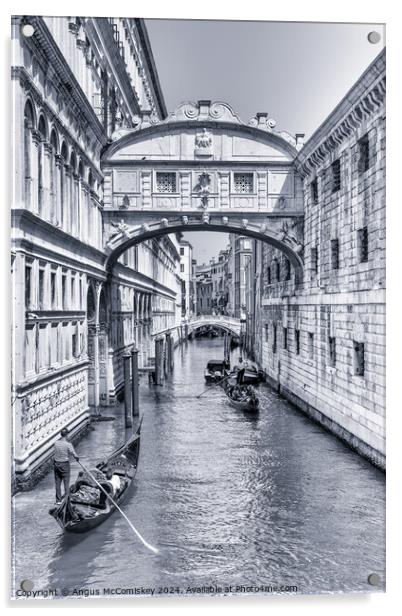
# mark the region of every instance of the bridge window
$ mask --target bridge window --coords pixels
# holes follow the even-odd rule
[[[168,172],[156,172],[156,188],[157,192],[162,193],[176,193],[176,173]]]
[[[332,180],[332,193],[334,193],[340,190],[341,186],[341,170],[340,159],[338,159],[333,162],[331,166]]]
[[[254,192],[254,178],[253,173],[233,173],[234,187],[234,192],[239,194],[252,193]]]

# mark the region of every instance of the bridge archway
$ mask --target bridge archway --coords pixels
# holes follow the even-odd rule
[[[244,220],[237,221],[232,219],[230,223],[225,221],[220,217],[212,217],[205,220],[197,218],[191,220],[180,218],[164,219],[149,224],[145,223],[138,227],[130,227],[123,222],[119,223],[118,231],[109,241],[106,247],[106,259],[105,266],[108,272],[112,271],[115,264],[121,255],[128,249],[148,239],[178,232],[204,231],[228,233],[233,233],[254,238],[270,245],[280,250],[286,255],[294,269],[296,284],[301,283],[303,278],[302,244],[291,238],[287,239],[287,228],[279,227],[275,234],[271,223],[269,227],[263,223],[259,225],[251,224]]]
[[[301,282],[303,269],[303,193],[302,180],[295,169],[294,160],[301,146],[300,138],[275,129],[275,122],[265,113],[258,113],[246,125],[226,102],[203,101],[182,103],[165,121],[158,121],[145,111],[138,119],[136,128],[115,132],[115,139],[103,153],[101,164],[105,177],[103,218],[106,268],[111,271],[119,256],[127,249],[147,239],[171,233],[193,231],[214,231],[244,235],[258,239],[280,250],[287,256],[295,271],[296,284]]]

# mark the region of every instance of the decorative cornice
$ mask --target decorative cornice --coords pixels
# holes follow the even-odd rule
[[[294,162],[297,170],[303,178],[312,173],[315,168],[323,164],[330,153],[345,141],[363,122],[384,105],[386,92],[385,77],[385,49],[384,49],[340,102],[335,109],[320,126],[300,151]]]
[[[105,145],[107,141],[107,136],[92,107],[55,41],[42,17],[34,16],[29,16],[29,22],[35,29],[34,35],[28,41],[34,48],[36,44],[42,51],[47,59],[51,58],[52,68],[57,75],[63,88],[66,98],[70,98],[74,103],[79,113],[83,115],[91,127],[101,144]]]

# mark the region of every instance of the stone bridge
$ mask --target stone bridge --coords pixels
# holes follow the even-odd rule
[[[190,319],[186,324],[188,327],[188,334],[204,326],[209,326],[218,327],[228,332],[237,336],[240,336],[241,327],[240,323],[240,319],[223,315],[199,315]]]
[[[275,122],[265,113],[258,113],[246,125],[226,103],[205,101],[196,103],[183,103],[166,120],[159,122],[146,113],[136,120],[135,128],[115,133],[114,140],[104,152],[101,163],[105,178],[103,219],[104,223],[105,265],[110,272],[116,261],[126,249],[148,238],[176,232],[208,230],[247,235],[271,244],[285,253],[294,267],[296,282],[302,279],[304,234],[302,181],[294,167],[294,160],[301,145],[301,135],[292,136],[275,128]]]

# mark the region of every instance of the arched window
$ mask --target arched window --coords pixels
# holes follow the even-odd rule
[[[65,228],[67,224],[67,210],[68,206],[67,201],[67,185],[66,170],[65,166],[68,161],[68,149],[66,144],[63,140],[60,153],[63,160],[61,165],[60,182],[60,221],[61,225]]]
[[[32,145],[32,131],[35,126],[35,118],[33,105],[30,100],[27,100],[24,111],[24,169],[25,191],[25,200],[28,207],[32,207],[32,190],[31,186],[32,182],[32,151],[31,153]]]
[[[45,120],[42,114],[39,118],[38,127],[38,131],[40,136],[40,140],[38,144],[38,204],[39,216],[44,214],[45,199],[44,195],[45,191],[44,166],[44,143],[47,139],[47,129]]]
[[[58,153],[58,145],[59,143],[57,134],[55,129],[53,128],[50,135],[51,154],[50,169],[50,206],[51,210],[50,215],[50,219],[53,224],[57,224],[58,220],[57,212],[58,192],[57,172],[58,173],[56,162],[56,157]]]

